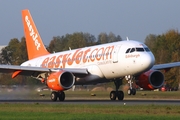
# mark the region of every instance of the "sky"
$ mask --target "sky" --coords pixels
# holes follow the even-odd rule
[[[0,45],[7,45],[11,39],[16,38],[21,39],[24,35],[23,27],[22,22],[21,10],[25,9],[29,9],[38,30],[45,45],[49,45],[50,42],[54,36],[60,36],[68,34],[72,34],[75,32],[87,32],[93,35],[97,38],[100,33],[105,32],[108,34],[111,32],[116,35],[120,35],[122,39],[126,39],[127,36],[130,39],[137,40],[143,42],[148,34],[155,34],[157,35],[165,33],[171,29],[180,30],[180,6],[180,0],[1,0],[0,5]]]

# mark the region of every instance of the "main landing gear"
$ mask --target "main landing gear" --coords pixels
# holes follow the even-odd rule
[[[57,98],[59,98],[59,101],[64,101],[65,99],[65,93],[62,91],[57,91],[59,92],[53,91],[50,96],[52,101],[57,101]]]
[[[129,96],[130,95],[135,95],[136,93],[136,89],[132,87],[133,81],[133,76],[127,75],[129,76],[125,76],[125,78],[128,82],[130,86],[130,87],[127,92]]]
[[[110,99],[112,100],[116,100],[117,97],[118,99],[119,100],[123,100],[124,98],[124,92],[122,91],[118,91],[118,90],[120,86],[121,84],[122,86],[122,79],[118,80],[114,80],[114,83],[116,87],[116,91],[111,91],[110,94]]]

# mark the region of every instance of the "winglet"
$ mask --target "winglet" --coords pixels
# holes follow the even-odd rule
[[[34,22],[29,11],[30,10],[24,9],[26,10],[22,10],[22,22],[23,20],[24,31],[26,39],[26,45],[28,54],[28,58],[31,59],[41,56],[49,54],[49,53],[46,49],[39,34]]]

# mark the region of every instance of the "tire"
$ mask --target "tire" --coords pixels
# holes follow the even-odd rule
[[[51,96],[50,96],[52,101],[57,101],[57,96],[58,96],[57,92],[53,91],[51,94]]]
[[[62,91],[63,92],[59,92],[59,101],[64,101],[65,99],[65,93]]]
[[[111,91],[110,94],[110,100],[116,100],[116,92],[115,91]]]
[[[117,94],[118,100],[123,100],[124,98],[124,92],[122,91],[118,91]]]
[[[134,88],[131,90],[132,94],[132,95],[136,95],[136,89]]]

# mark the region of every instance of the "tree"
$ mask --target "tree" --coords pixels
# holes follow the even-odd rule
[[[73,34],[69,36],[68,43],[68,47],[70,47],[72,49],[85,47],[86,45],[86,41],[82,32],[78,32],[80,33],[77,32],[75,33],[73,33]]]
[[[98,35],[98,39],[97,44],[101,44],[108,43],[112,42],[121,41],[122,39],[119,34],[117,37],[114,33],[110,32],[108,35],[105,33],[101,33]]]
[[[19,45],[18,51],[17,56],[18,54],[18,59],[17,62],[18,60],[18,65],[19,65],[24,62],[28,60],[28,58],[26,46],[26,41],[24,37],[22,37],[20,42]],[[17,48],[16,47],[16,49],[17,49]]]
[[[116,40],[117,41],[122,41],[122,39],[120,35],[117,35]]]
[[[63,50],[63,46],[61,45],[63,45],[62,41],[63,42],[62,38],[59,36],[55,37],[54,36],[52,41],[51,39],[48,49],[48,51],[52,53],[55,52],[62,51]]]
[[[108,35],[105,33],[101,33],[98,35],[98,39],[97,43],[100,44],[108,43]]]
[[[22,37],[20,42],[17,38],[15,38],[10,40],[9,44],[3,49],[2,50],[1,55],[0,53],[1,57],[1,64],[6,64],[19,65],[24,62],[28,60],[27,53],[25,38],[23,37]],[[1,73],[0,76],[0,84],[12,85],[15,84],[20,84],[22,85],[27,84],[28,80],[27,77],[23,76],[19,76],[16,78],[12,80],[11,81],[12,77],[11,79],[11,74],[5,74]]]
[[[1,50],[0,57],[1,55],[0,60],[1,64],[11,64],[10,54],[9,56],[10,52],[8,52],[8,47],[7,46]]]
[[[18,55],[17,54],[19,51],[18,47],[19,49],[19,40],[16,38],[13,39],[11,39],[11,40],[8,45],[8,46],[3,49],[2,50],[1,55],[4,63],[7,64],[12,64],[17,65],[18,64],[16,60],[18,59]]]
[[[85,47],[93,45],[95,45],[96,41],[96,38],[92,35],[88,33],[76,32],[77,33],[69,34],[64,35],[66,36],[61,36],[53,37],[53,40],[51,40],[49,45],[48,49],[51,53],[56,52],[72,49]]]
[[[108,36],[108,43],[112,42],[121,41],[122,39],[119,34],[117,37],[116,37],[114,33],[110,32]]]
[[[86,46],[92,46],[96,44],[96,40],[95,36],[88,33],[84,33],[83,36],[86,42]]]
[[[148,34],[150,35],[146,36],[145,40],[145,44],[150,48],[152,52],[155,52],[155,46],[157,38],[157,36],[153,34]]]

